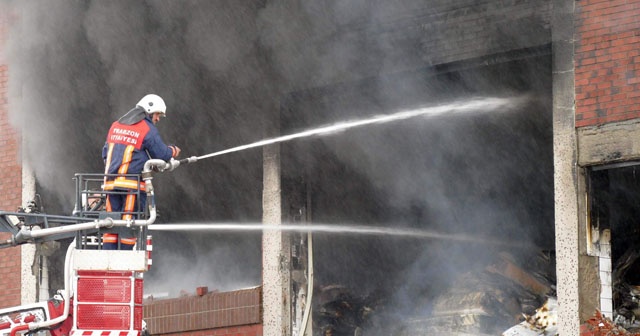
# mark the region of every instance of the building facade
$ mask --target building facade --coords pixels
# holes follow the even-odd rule
[[[597,308],[607,315],[614,315],[614,284],[617,258],[624,254],[624,247],[616,247],[616,237],[631,235],[627,217],[614,215],[614,201],[604,195],[614,186],[633,186],[634,180],[627,175],[627,170],[633,169],[640,156],[640,0],[591,0],[513,1],[504,0],[479,3],[462,1],[456,6],[447,6],[445,2],[429,2],[430,8],[416,11],[413,16],[400,15],[379,20],[373,32],[364,29],[367,25],[343,27],[338,35],[368,42],[377,41],[389,49],[384,58],[363,60],[361,72],[311,83],[300,83],[290,91],[281,93],[285,98],[275,104],[283,107],[288,98],[294,109],[304,105],[296,100],[308,93],[291,94],[315,87],[329,87],[342,93],[340,84],[378,75],[377,64],[388,64],[387,73],[407,74],[426,70],[435,73],[469,68],[480,69],[488,65],[538,57],[551,63],[550,83],[553,135],[554,230],[560,335],[578,335],[581,325]],[[254,309],[247,323],[251,328],[262,328],[256,334],[272,335],[291,334],[295,312],[290,306],[295,300],[291,287],[306,285],[290,278],[294,270],[287,234],[272,232],[263,237],[263,286],[259,292],[262,307]],[[32,179],[20,156],[21,132],[9,123],[8,89],[10,64],[1,52],[13,19],[5,4],[0,4],[0,143],[0,210],[15,210],[34,194]],[[35,252],[27,247],[0,248],[0,308],[27,303],[37,297],[35,275],[29,270]],[[281,224],[286,216],[283,198],[281,148],[276,145],[264,149],[263,219],[265,223]],[[170,326],[161,334],[192,332],[195,336],[199,327]],[[151,313],[166,303],[153,303],[153,309],[144,312],[147,319],[160,318]],[[412,49],[393,47],[413,45]],[[286,128],[287,120],[282,120],[282,127]],[[625,169],[617,176],[619,167]],[[335,92],[326,97],[337,97]]]

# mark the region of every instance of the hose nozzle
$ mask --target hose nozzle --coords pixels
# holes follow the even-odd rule
[[[152,159],[147,161],[144,166],[143,175],[146,173],[151,173],[152,171],[163,172],[167,170],[172,171],[180,165],[181,161],[176,160],[171,158],[169,162],[165,162],[164,160],[156,159]]]
[[[163,160],[159,159],[152,159],[145,162],[144,168],[142,172],[143,178],[150,177],[151,172],[154,171],[158,172],[171,171],[183,164],[195,162],[199,159],[194,156],[185,159],[179,160],[172,158],[167,163]]]
[[[172,171],[176,168],[181,164],[181,161],[171,158],[167,165],[166,169],[170,170],[168,171]]]
[[[180,160],[179,161],[180,164],[193,163],[197,161],[198,161],[198,157],[194,156],[191,156],[191,157]]]

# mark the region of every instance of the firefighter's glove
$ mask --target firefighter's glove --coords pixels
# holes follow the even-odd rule
[[[172,150],[172,158],[174,158],[178,157],[181,151],[179,147],[174,145],[169,145],[171,146],[167,146]]]

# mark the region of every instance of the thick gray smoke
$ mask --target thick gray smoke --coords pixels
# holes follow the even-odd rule
[[[5,52],[9,65],[9,106],[13,123],[23,129],[25,159],[33,166],[47,212],[70,213],[74,204],[72,175],[77,172],[103,172],[101,150],[109,125],[149,92],[161,95],[168,104],[167,117],[157,125],[165,141],[182,147],[183,157],[198,156],[274,136],[357,117],[390,112],[436,101],[461,100],[478,95],[532,95],[532,105],[513,109],[506,119],[489,114],[472,119],[451,118],[437,123],[425,120],[386,125],[283,146],[285,181],[310,172],[315,217],[319,222],[377,224],[401,221],[410,226],[493,235],[503,233],[527,240],[545,241],[550,235],[551,189],[549,83],[547,60],[501,67],[497,59],[442,68],[436,65],[548,43],[548,2],[384,0],[278,1],[170,1],[57,1],[54,6],[47,0],[7,1],[16,13]],[[260,221],[262,208],[262,152],[258,148],[201,161],[154,178],[161,222]],[[340,282],[366,290],[384,287],[407,291],[437,272],[437,284],[446,283],[456,271],[456,261],[474,252],[446,244],[403,243],[319,236],[317,281]],[[147,280],[153,292],[174,288],[191,290],[197,286],[227,289],[260,284],[260,235],[157,233],[154,266]],[[489,68],[485,71],[464,71],[468,67]],[[455,21],[466,14],[476,19]],[[431,260],[448,257],[450,262]],[[371,255],[371,246],[381,247]]]

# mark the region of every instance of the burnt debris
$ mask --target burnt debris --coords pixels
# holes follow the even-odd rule
[[[383,310],[382,299],[382,294],[377,292],[362,296],[355,295],[351,290],[346,287],[339,285],[330,285],[318,289],[314,307],[314,335],[319,336],[353,336],[364,335],[365,330],[376,325],[376,315],[380,316]]]
[[[415,301],[422,303],[414,308],[414,315],[397,317],[384,308],[389,299],[388,294],[377,293],[360,296],[356,295],[348,288],[338,285],[327,286],[316,290],[314,302],[314,335],[326,336],[383,335],[407,336],[412,335],[499,335],[511,327],[520,323],[532,323],[541,328],[553,327],[556,322],[546,322],[544,327],[540,322],[541,316],[547,317],[555,300],[555,254],[548,250],[533,257],[518,258],[511,254],[504,252],[499,253],[494,261],[488,265],[464,272],[442,293],[415,293]]]

